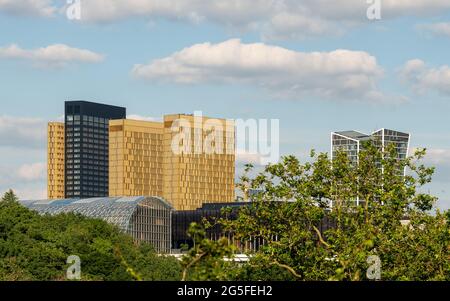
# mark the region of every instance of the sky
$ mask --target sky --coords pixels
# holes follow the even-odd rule
[[[81,99],[123,106],[136,118],[161,118],[164,114],[201,112],[207,116],[237,119],[279,119],[281,156],[291,154],[304,158],[311,149],[328,152],[330,148],[330,132],[351,129],[369,133],[382,127],[411,133],[411,149],[421,147],[429,149],[424,163],[437,167],[434,180],[426,189],[440,198],[437,206],[450,209],[450,121],[450,1],[442,0],[208,0],[0,0],[0,193],[12,187],[22,199],[46,198],[46,122],[61,120],[64,101]],[[250,158],[241,156],[238,160],[237,177],[242,171],[242,165]]]

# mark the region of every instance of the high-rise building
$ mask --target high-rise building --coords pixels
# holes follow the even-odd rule
[[[410,139],[410,134],[391,130],[387,129],[380,129],[372,134],[373,137],[375,137],[375,141],[378,141],[379,145],[380,145],[384,148],[391,144],[395,145],[397,155],[399,159],[404,159],[408,156]]]
[[[365,134],[355,131],[349,131],[335,132],[331,133],[331,155],[333,159],[337,152],[341,151],[345,152],[352,163],[357,165],[359,158],[359,152],[363,149],[365,141],[372,141],[377,146],[384,150],[389,144],[394,144],[396,149],[398,159],[405,159],[408,155],[409,148],[410,134],[386,129],[381,129],[374,132],[370,135]]]
[[[350,161],[355,165],[358,161],[359,157],[359,153],[362,148],[362,144],[364,141],[368,141],[372,140],[372,137],[368,135],[355,131],[344,131],[340,132],[335,132],[331,133],[331,152],[332,160],[336,155],[338,151],[345,152]]]
[[[65,136],[64,123],[52,122],[48,124],[47,132],[48,136],[47,147],[48,151],[47,158],[47,178],[48,176],[47,193],[49,199],[61,199],[65,198]]]
[[[122,119],[126,118],[126,108],[83,101],[67,101],[65,104],[65,198],[78,198],[103,197],[108,196],[109,146],[109,121],[113,119]]]
[[[109,196],[163,196],[163,157],[164,147],[163,143],[164,131],[164,127],[163,123],[132,120],[125,119],[110,121],[109,160]]]
[[[115,120],[110,122],[110,196],[120,196],[157,195],[163,197],[171,203],[176,210],[193,210],[201,207],[203,203],[222,202],[234,202],[235,152],[235,129],[233,121],[188,115],[177,114],[165,116],[162,123],[155,122],[124,120]],[[206,146],[210,146],[214,149],[206,150]],[[210,140],[212,131],[215,138]]]

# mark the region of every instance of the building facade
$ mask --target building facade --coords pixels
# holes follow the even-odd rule
[[[48,124],[47,131],[48,140],[47,143],[47,176],[48,180],[47,185],[47,193],[49,199],[63,199],[65,196],[65,128],[64,123],[53,122]]]
[[[164,148],[163,144],[164,130],[163,123],[131,120],[110,120],[110,127],[109,152],[109,196],[120,196],[124,195],[129,196],[141,195],[156,196],[163,196],[163,156]]]
[[[65,103],[65,198],[78,198],[103,197],[108,196],[109,187],[108,183],[109,179],[109,120],[114,119],[122,119],[126,118],[126,108],[83,101],[69,101]]]
[[[172,206],[163,199],[158,197],[148,197],[138,196],[136,197],[104,198],[76,199],[40,200],[21,201],[21,204],[28,208],[36,211],[40,214],[46,214],[55,215],[63,213],[74,213],[93,218],[98,218],[116,226],[124,232],[132,236],[135,241],[150,243],[158,253],[170,253],[171,248],[172,226]]]
[[[182,252],[183,246],[194,247],[194,240],[188,234],[189,227],[192,223],[203,224],[206,219],[212,226],[205,228],[206,238],[215,241],[226,238],[230,244],[234,245],[240,253],[251,253],[259,250],[261,246],[265,245],[266,241],[260,237],[254,237],[246,239],[237,239],[234,234],[227,231],[217,222],[220,218],[231,221],[236,220],[239,216],[239,212],[242,208],[253,206],[254,202],[236,202],[232,203],[213,203],[205,204],[195,210],[177,211],[173,211],[172,216],[172,253],[176,254]],[[336,226],[336,223],[329,217],[326,214],[321,221],[315,225],[320,232],[324,233],[331,228]],[[225,208],[232,209],[224,211]],[[280,201],[276,203],[282,204]]]
[[[370,135],[355,131],[349,131],[335,132],[331,133],[331,158],[333,159],[339,150],[346,153],[349,159],[353,164],[357,164],[359,159],[359,152],[364,148],[364,142],[371,141],[383,151],[388,145],[394,144],[398,159],[404,159],[408,156],[410,139],[410,134],[383,128],[374,132]]]
[[[223,119],[215,119],[190,115],[177,114],[165,116],[162,123],[144,121],[122,120],[110,121],[110,196],[127,195],[160,195],[169,201],[176,210],[193,210],[200,207],[204,203],[224,201],[229,202],[234,202],[235,154],[235,131],[234,122]],[[214,149],[206,149],[210,145]],[[214,139],[210,140],[212,132]]]
[[[394,144],[396,151],[398,159],[404,159],[408,156],[410,140],[410,134],[392,130],[386,129],[380,129],[372,134],[376,141],[384,148],[391,144]]]

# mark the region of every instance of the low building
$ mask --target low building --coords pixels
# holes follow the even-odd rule
[[[21,201],[22,205],[41,214],[47,214],[54,215],[62,213],[77,213],[87,217],[102,219],[111,224],[118,226],[121,230],[130,235],[137,241],[144,241],[150,243],[158,253],[170,253],[171,246],[172,226],[172,213],[173,207],[163,199],[158,197],[114,197],[112,198],[67,199],[50,200]]]
[[[187,233],[189,228],[192,223],[202,224],[206,220],[210,222],[212,226],[206,229],[206,238],[211,240],[216,241],[222,238],[227,238],[230,244],[235,245],[240,253],[246,253],[256,251],[266,243],[263,239],[257,237],[244,241],[237,240],[232,233],[225,231],[217,221],[222,218],[229,220],[234,220],[238,218],[239,210],[247,206],[252,206],[253,202],[237,202],[233,203],[212,203],[204,204],[202,207],[195,210],[179,211],[174,211],[172,219],[172,253],[181,253],[184,246],[192,247],[194,243],[193,239]],[[334,222],[325,216],[317,226],[318,230],[322,233],[334,226]],[[231,212],[227,212],[226,216],[222,211],[226,208],[231,208]]]
[[[211,203],[205,204],[200,208],[193,210],[174,211],[172,219],[172,253],[178,253],[182,251],[183,246],[193,247],[194,243],[192,239],[188,234],[189,227],[193,223],[202,224],[205,219],[214,224],[214,225],[206,230],[206,238],[210,239],[215,241],[223,237],[227,237],[231,242],[235,242],[231,234],[224,232],[221,226],[214,222],[223,217],[222,210],[225,208],[233,208],[231,215],[226,217],[229,219],[236,219],[238,214],[238,210],[244,206],[251,204],[247,202],[237,202],[235,203]]]

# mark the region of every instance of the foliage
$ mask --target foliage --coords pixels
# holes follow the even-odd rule
[[[3,202],[18,202],[18,198],[15,194],[11,188],[10,190],[5,193],[1,200]]]
[[[284,157],[281,163],[266,166],[265,170],[252,179],[246,174],[242,177],[239,186],[245,192],[249,189],[258,189],[262,191],[250,206],[243,207],[237,219],[221,221],[226,230],[234,233],[236,239],[244,241],[259,238],[267,242],[252,257],[250,263],[239,268],[237,273],[229,275],[229,279],[266,280],[265,276],[257,273],[249,279],[245,270],[264,271],[269,267],[284,270],[283,280],[368,280],[367,272],[372,263],[368,262],[369,256],[376,255],[381,259],[381,280],[450,280],[450,239],[449,212],[442,213],[438,210],[430,212],[437,199],[431,195],[423,193],[423,186],[430,183],[434,169],[419,164],[426,150],[418,150],[410,158],[398,159],[393,145],[382,150],[369,142],[360,153],[358,164],[351,163],[345,153],[339,153],[331,160],[324,154],[311,153],[311,162],[302,163],[293,156]],[[205,268],[202,272],[202,279],[211,279],[221,272],[215,270],[209,277]],[[191,252],[191,258],[201,251],[194,248]],[[202,259],[198,259],[197,266],[203,266]],[[202,249],[203,258],[210,255]],[[215,254],[220,254],[220,250],[214,249]],[[203,246],[211,242],[202,241]],[[246,171],[253,169],[249,164]],[[403,170],[409,171],[405,177]]]
[[[182,258],[183,273],[182,280],[201,281],[210,280],[221,281],[229,279],[233,274],[236,269],[236,265],[230,261],[225,261],[224,258],[232,258],[234,254],[235,250],[234,246],[228,244],[228,240],[224,238],[214,241],[207,239],[204,227],[196,223],[192,223],[187,234],[194,240],[194,247]]]
[[[17,202],[5,201],[16,199],[11,191],[5,195],[0,205],[0,280],[66,280],[67,262],[68,255],[78,255],[81,260],[81,275],[83,280],[180,280],[181,268],[176,259],[158,256],[150,246],[144,243],[140,244],[135,243],[131,237],[123,233],[117,228],[101,220],[87,218],[80,215],[70,214],[51,215],[42,216],[22,206]]]

